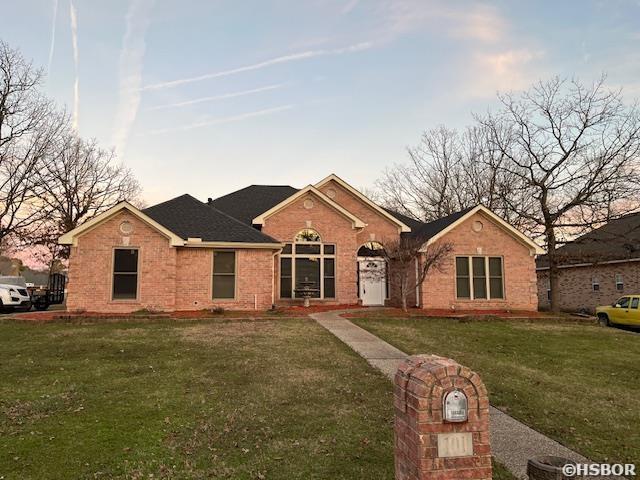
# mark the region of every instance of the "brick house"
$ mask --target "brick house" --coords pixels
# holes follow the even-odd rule
[[[609,305],[626,294],[640,294],[640,214],[630,214],[617,219],[574,240],[557,249],[560,262],[558,276],[559,308],[565,311],[575,311],[594,312],[596,306]],[[539,306],[542,310],[550,308],[549,269],[546,256],[540,256],[537,260],[538,292]]]
[[[540,250],[532,241],[487,209],[477,206],[429,223],[423,223],[382,208],[334,174],[317,183],[299,190],[288,186],[253,185],[205,203],[186,194],[140,211],[125,201],[62,236],[59,243],[71,246],[67,308],[72,310],[129,312],[144,308],[164,310],[196,310],[218,306],[229,309],[262,310],[278,305],[300,302],[300,288],[310,289],[315,303],[379,305],[392,304],[397,300],[397,289],[386,274],[387,266],[379,253],[385,242],[407,235],[417,236],[426,243],[451,242],[454,248],[442,272],[433,272],[409,300],[412,306],[434,309],[536,310],[537,304],[534,256]]]

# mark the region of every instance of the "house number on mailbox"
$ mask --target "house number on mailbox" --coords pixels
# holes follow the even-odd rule
[[[468,408],[466,395],[461,390],[453,390],[446,394],[443,401],[444,421],[447,422],[463,422],[468,420]]]

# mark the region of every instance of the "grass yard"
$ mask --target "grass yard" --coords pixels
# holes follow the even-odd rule
[[[393,477],[392,384],[312,320],[285,319],[269,321],[147,321],[32,324],[0,320],[0,479],[124,478],[154,478],[305,479],[388,479]]]
[[[543,322],[491,321],[465,322],[447,319],[375,317],[351,320],[408,353],[431,353],[453,358],[481,374],[489,391],[491,403],[523,422],[596,461],[635,463],[640,459],[640,337],[619,330],[587,325]]]

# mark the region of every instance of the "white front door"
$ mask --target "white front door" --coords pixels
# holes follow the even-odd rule
[[[358,260],[359,262],[359,295],[364,306],[383,306],[386,298],[386,267],[384,259],[374,258],[362,258]]]

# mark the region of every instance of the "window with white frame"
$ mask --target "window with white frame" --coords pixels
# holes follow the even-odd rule
[[[615,274],[615,282],[616,290],[619,291],[623,291],[624,289],[624,283],[622,274]]]
[[[462,299],[504,299],[503,261],[501,257],[476,256],[458,256],[456,259],[456,297]]]
[[[280,256],[280,298],[296,298],[295,290],[307,286],[313,290],[312,298],[335,298],[336,272],[335,258],[336,254],[336,245],[323,243],[318,231],[308,228],[300,231],[294,239],[293,243],[286,243]]]
[[[599,278],[597,277],[592,277],[592,289],[594,292],[600,290],[600,285]]]

